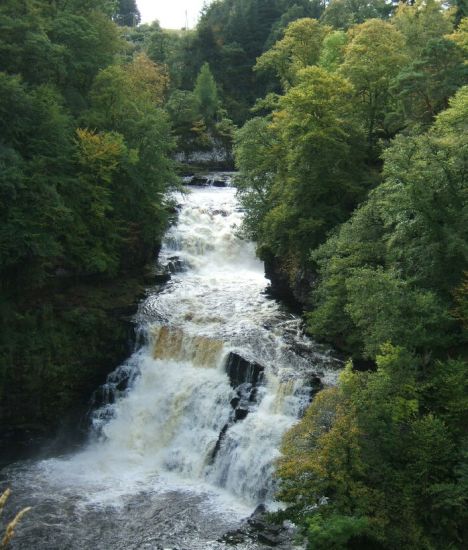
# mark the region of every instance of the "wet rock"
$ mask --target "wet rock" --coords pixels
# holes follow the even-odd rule
[[[214,180],[212,184],[213,186],[218,187],[227,187],[228,185],[227,181],[221,180]]]
[[[205,176],[193,176],[190,180],[185,182],[188,185],[202,186],[206,186],[209,185],[209,181],[207,177]]]
[[[129,377],[122,379],[115,387],[116,390],[120,392],[121,392],[125,391],[128,387],[129,383]]]
[[[270,517],[268,516],[266,507],[261,503],[255,510],[247,521],[244,528],[238,531],[243,532],[248,539],[255,541],[269,547],[276,547],[284,550],[293,548],[293,539],[296,532],[295,526],[286,522],[282,524],[272,523]]]
[[[322,381],[319,376],[313,375],[315,376],[312,376],[308,383],[311,389],[311,395],[313,396],[324,388]]]
[[[251,514],[250,519],[252,519],[258,516],[264,515],[267,511],[266,506],[263,504],[259,504],[255,509],[253,513]]]
[[[214,215],[222,215],[220,216],[226,217],[228,216],[228,212],[227,211],[218,209],[219,210],[213,210],[212,213]]]
[[[238,406],[240,402],[240,397],[234,397],[230,402],[231,405],[233,409],[236,409]]]
[[[235,545],[243,543],[247,539],[246,533],[241,530],[237,530],[235,531],[231,531],[224,534],[218,541],[224,543],[228,545]]]
[[[168,269],[164,268],[162,268],[158,270],[153,274],[153,279],[156,284],[163,284],[167,283],[170,279],[171,277],[171,273]]]
[[[236,388],[242,384],[247,383],[251,384],[254,386],[260,384],[263,380],[265,367],[257,363],[248,361],[237,354],[233,352],[231,352],[228,357],[226,364],[226,369],[232,387]]]
[[[171,257],[173,258],[169,258],[169,261],[167,265],[167,268],[171,274],[172,274],[184,271],[184,265],[182,261],[177,257]]]
[[[210,463],[213,464],[219,451],[221,447],[221,445],[225,437],[227,431],[229,427],[229,424],[226,424],[222,429],[218,437],[218,439],[210,457]]]
[[[281,259],[272,256],[264,258],[265,274],[266,278],[270,280],[269,293],[274,298],[279,299],[288,304],[294,311],[301,312],[303,308],[307,303],[311,292],[316,284],[317,278],[316,273],[310,270],[299,270],[292,281],[287,266],[282,264]]]
[[[258,396],[258,389],[254,387],[251,392],[249,397],[249,401],[252,402],[257,402]]]
[[[248,409],[238,408],[235,411],[235,421],[239,421],[245,419],[247,416],[249,412]]]

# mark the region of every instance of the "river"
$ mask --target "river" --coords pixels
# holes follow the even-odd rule
[[[173,276],[166,282],[150,288],[136,318],[138,339],[134,354],[110,376],[107,384],[94,397],[99,406],[92,414],[89,441],[81,451],[59,457],[16,463],[4,469],[2,483],[8,483],[13,492],[6,511],[9,515],[23,506],[33,506],[16,531],[12,549],[144,549],[219,550],[230,548],[249,550],[264,548],[261,542],[249,538],[231,547],[221,540],[224,533],[239,528],[260,502],[274,510],[274,466],[283,433],[301,416],[318,386],[335,382],[337,370],[331,356],[302,335],[300,321],[269,296],[262,263],[255,256],[254,245],[238,237],[242,216],[232,187],[193,187],[187,195],[180,194],[178,222],[167,232],[159,263],[168,266]]]

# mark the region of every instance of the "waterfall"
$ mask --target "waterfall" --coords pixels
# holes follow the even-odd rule
[[[273,503],[275,490],[274,470],[284,432],[296,422],[320,386],[333,382],[337,373],[334,359],[303,335],[300,320],[268,296],[262,263],[255,256],[254,245],[238,236],[242,218],[233,187],[202,187],[176,197],[179,204],[178,222],[168,230],[160,256],[161,268],[171,274],[169,281],[150,289],[136,316],[140,344],[132,356],[109,376],[107,383],[96,392],[90,441],[79,453],[14,468],[10,476],[15,479],[16,492],[25,503],[38,502],[37,522],[23,542],[21,536],[16,537],[18,548],[28,548],[32,541],[38,548],[113,548],[114,534],[109,518],[127,524],[121,548],[133,548],[134,532],[151,532],[154,542],[144,548],[161,548],[178,540],[191,549],[226,548],[213,540],[237,521],[260,503]],[[140,506],[143,501],[165,527],[150,524]],[[77,528],[69,517],[80,517],[80,538],[85,531],[88,542],[70,540]],[[51,534],[47,525],[64,525],[64,532]],[[224,500],[221,508],[213,503],[211,494]],[[43,494],[47,495],[45,511],[41,509]],[[123,503],[125,508],[108,508]],[[221,515],[230,509],[228,518]]]
[[[243,215],[237,207],[233,189],[196,189],[183,199],[178,222],[167,234],[160,261],[179,266],[166,288],[148,298],[141,308],[139,322],[146,335],[146,345],[138,352],[134,367],[138,372],[124,392],[119,391],[117,396],[108,388],[109,402],[95,412],[93,421],[98,435],[90,448],[106,452],[107,460],[138,460],[154,473],[175,472],[181,479],[202,480],[222,488],[252,504],[272,500],[274,496],[273,472],[283,434],[294,423],[310,401],[316,367],[297,353],[285,337],[285,325],[291,333],[291,318],[262,293],[266,285],[262,264],[256,259],[253,245],[237,236]],[[297,319],[292,319],[296,336],[300,333]],[[110,387],[116,377],[110,377]]]

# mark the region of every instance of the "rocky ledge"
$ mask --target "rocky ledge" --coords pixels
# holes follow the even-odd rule
[[[239,544],[244,544],[250,542],[254,542],[266,548],[276,548],[279,550],[304,550],[304,546],[299,545],[294,541],[297,537],[298,531],[295,525],[288,521],[280,523],[275,523],[271,518],[264,505],[259,505],[253,513],[243,524],[239,529],[225,533],[218,541],[233,547]]]

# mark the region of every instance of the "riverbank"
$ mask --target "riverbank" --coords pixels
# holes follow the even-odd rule
[[[3,464],[29,455],[56,440],[51,451],[79,442],[86,431],[84,418],[93,391],[104,382],[108,374],[129,355],[134,341],[134,327],[132,318],[149,282],[150,267],[142,267],[132,272],[127,272],[112,280],[90,278],[78,282],[57,280],[40,289],[31,290],[17,302],[3,304],[0,349],[0,362],[2,366],[2,380],[0,388],[0,455]]]

